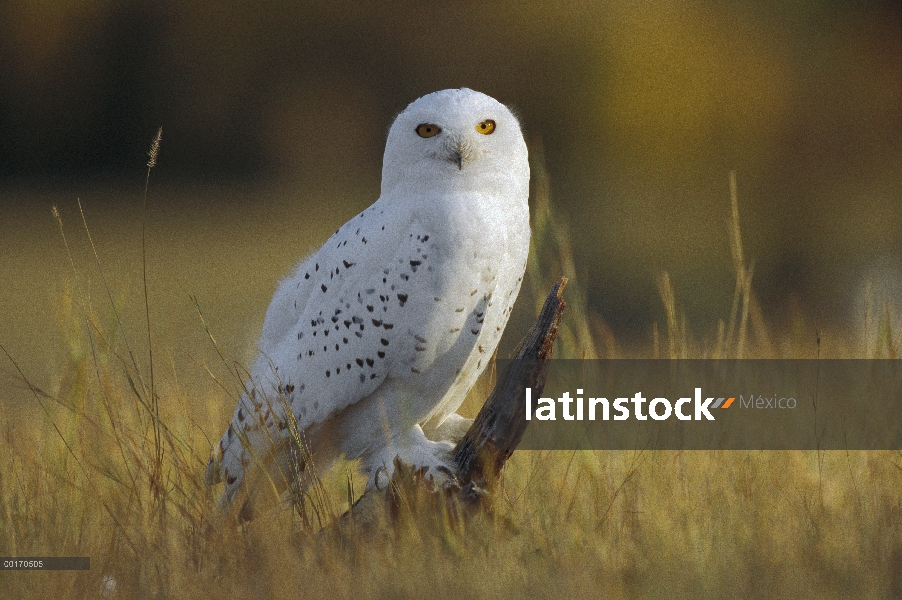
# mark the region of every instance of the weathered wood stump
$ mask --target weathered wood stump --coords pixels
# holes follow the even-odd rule
[[[562,293],[567,281],[563,276],[552,288],[535,323],[520,345],[510,366],[504,371],[469,429],[454,447],[453,455],[457,470],[453,474],[454,481],[440,486],[425,476],[425,469],[414,468],[395,459],[393,475],[388,485],[380,490],[370,490],[354,503],[341,519],[342,524],[355,523],[369,527],[381,515],[388,514],[394,519],[407,510],[426,507],[444,509],[449,504],[487,510],[505,464],[519,444],[528,424],[522,406],[525,388],[532,387],[534,396],[541,394],[547,373],[547,359],[552,358],[553,348],[565,306]]]

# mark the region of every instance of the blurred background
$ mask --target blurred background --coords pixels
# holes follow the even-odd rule
[[[736,171],[743,242],[763,316],[776,330],[802,320],[817,328],[856,328],[864,294],[902,295],[902,13],[899,1],[626,2],[554,4],[535,2],[381,3],[268,1],[4,1],[0,2],[0,342],[39,386],[52,386],[63,359],[91,350],[75,341],[84,324],[70,314],[90,301],[111,324],[116,321],[107,296],[113,297],[126,336],[138,341],[144,333],[141,246],[142,222],[146,224],[150,312],[161,361],[201,373],[212,351],[191,296],[195,297],[226,356],[249,360],[276,280],[335,229],[378,197],[383,144],[392,118],[414,99],[437,89],[471,86],[513,107],[521,119],[533,159],[544,165],[553,213],[570,231],[574,282],[583,287],[589,307],[624,343],[649,344],[653,323],[663,317],[657,277],[667,270],[691,330],[708,333],[729,310],[734,287],[729,240],[730,170]],[[160,158],[151,175],[146,214],[143,199],[148,147],[162,125]],[[530,321],[535,305],[520,302],[517,324]],[[2,360],[0,381],[16,382],[15,369]],[[25,394],[18,382],[0,394]]]

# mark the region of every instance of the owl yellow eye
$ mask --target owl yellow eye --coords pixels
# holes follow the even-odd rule
[[[494,120],[489,119],[479,123],[476,126],[476,130],[480,133],[486,135],[492,134],[494,132],[496,124]]]
[[[425,123],[417,126],[416,129],[416,133],[421,137],[425,138],[429,138],[433,137],[438,134],[441,130],[441,128],[434,124]]]

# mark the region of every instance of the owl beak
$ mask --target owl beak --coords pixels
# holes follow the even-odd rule
[[[452,150],[448,155],[449,160],[457,165],[459,170],[462,170],[462,164],[463,158],[461,152],[458,150]]]
[[[471,145],[466,140],[460,139],[455,139],[450,142],[448,146],[448,151],[446,157],[448,161],[454,164],[461,170],[464,163],[468,162],[472,157],[473,153]]]

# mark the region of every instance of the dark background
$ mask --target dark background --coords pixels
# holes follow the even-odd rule
[[[59,295],[71,270],[50,206],[57,204],[72,237],[76,263],[90,261],[75,200],[82,199],[113,288],[133,294],[147,148],[158,127],[164,127],[160,160],[152,175],[148,218],[153,290],[161,317],[177,319],[173,331],[199,327],[186,296],[198,292],[215,322],[237,327],[235,347],[251,347],[278,276],[378,195],[382,149],[391,118],[415,98],[438,89],[464,86],[483,91],[516,108],[534,157],[544,156],[555,213],[571,228],[577,281],[588,291],[589,305],[624,339],[647,340],[662,311],[655,278],[669,270],[691,330],[708,331],[728,312],[733,287],[728,234],[730,170],[736,170],[746,255],[754,264],[754,285],[766,318],[776,329],[800,320],[815,326],[855,330],[865,294],[900,299],[902,276],[902,16],[899,2],[696,2],[547,4],[533,2],[485,3],[161,1],[99,2],[0,1],[0,302],[7,342],[27,354],[41,351],[43,331],[59,330]]]

